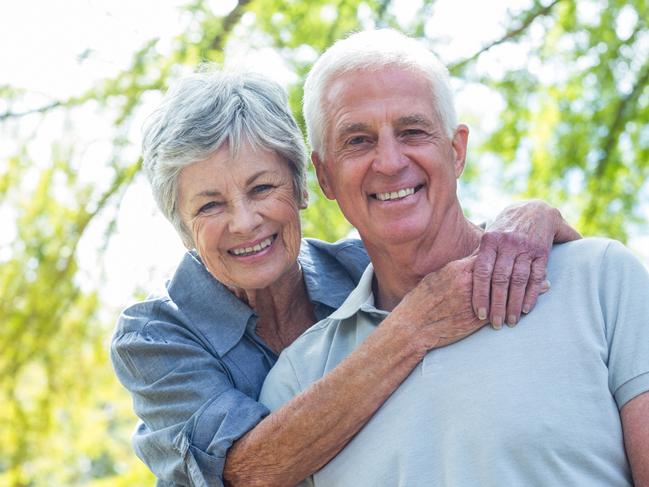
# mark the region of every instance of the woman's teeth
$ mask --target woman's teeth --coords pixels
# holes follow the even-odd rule
[[[270,246],[273,241],[273,237],[268,237],[268,238],[255,245],[251,247],[240,248],[238,249],[234,249],[231,251],[234,255],[239,256],[246,255],[258,252]]]
[[[376,193],[376,197],[378,200],[385,201],[402,198],[409,195],[414,194],[416,188],[413,187],[405,189],[401,189],[397,191],[382,193]]]

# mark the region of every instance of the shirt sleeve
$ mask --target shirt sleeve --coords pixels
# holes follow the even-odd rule
[[[643,265],[619,242],[611,241],[606,249],[602,262],[600,282],[600,298],[606,326],[606,336],[609,346],[608,366],[609,372],[609,386],[620,409],[629,401],[638,395],[649,390],[649,275]]]
[[[235,388],[222,361],[199,344],[187,330],[169,323],[152,321],[139,331],[129,331],[114,337],[111,346],[111,357],[117,376],[133,397],[134,409],[141,422],[133,437],[134,450],[161,481],[159,485],[204,486],[223,486],[222,475],[227,450],[234,442],[257,424],[269,412],[267,408]],[[157,328],[163,328],[165,333],[156,333]]]
[[[260,393],[259,401],[271,411],[275,411],[301,392],[301,389],[298,378],[287,351],[283,351],[280,355],[276,363],[270,371],[265,380]]]

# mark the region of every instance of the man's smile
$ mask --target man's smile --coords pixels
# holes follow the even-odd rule
[[[395,191],[375,193],[370,195],[375,199],[382,201],[388,201],[392,200],[405,198],[407,196],[411,195],[420,190],[424,186],[421,184],[414,187],[403,188]]]

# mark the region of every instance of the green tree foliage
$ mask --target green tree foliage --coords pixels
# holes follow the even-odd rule
[[[509,181],[526,196],[543,198],[571,209],[579,218],[577,225],[584,234],[602,234],[626,240],[629,223],[646,224],[646,209],[639,204],[642,196],[646,202],[649,171],[649,132],[646,124],[649,119],[649,33],[646,22],[649,17],[649,5],[644,1],[581,2],[565,0],[552,2],[552,12],[544,22],[540,22],[534,39],[528,39],[533,61],[521,69],[507,72],[499,79],[482,79],[504,96],[506,103],[499,128],[491,136],[485,148],[501,158],[507,164],[521,167],[525,177]]]
[[[141,164],[128,134],[146,96],[163,91],[183,69],[207,61],[226,63],[229,46],[240,43],[273,48],[297,76],[289,88],[290,101],[301,126],[301,82],[318,53],[352,30],[378,26],[392,26],[434,42],[436,37],[425,29],[435,1],[422,0],[419,11],[406,26],[398,21],[399,0],[239,0],[228,14],[219,16],[210,11],[211,2],[195,0],[184,8],[192,20],[188,29],[171,41],[171,49],[162,53],[159,39],[152,39],[135,54],[130,68],[76,96],[37,107],[26,106],[27,94],[17,87],[0,86],[0,136],[17,141],[12,155],[0,163],[0,212],[10,215],[15,223],[11,238],[0,241],[0,486],[91,485],[150,485],[153,478],[131,452],[128,438],[135,422],[129,399],[113,377],[107,358],[108,338],[118,310],[107,309],[99,297],[100,282],[82,284],[78,260],[78,245],[93,226],[100,226],[107,244],[114,228],[114,213],[124,192],[137,174]],[[476,186],[480,178],[480,157],[489,154],[502,164],[502,186],[513,195],[541,197],[572,212],[581,231],[625,239],[629,222],[646,228],[648,217],[641,212],[647,202],[649,93],[648,4],[642,0],[533,0],[525,10],[512,14],[503,34],[467,58],[451,60],[451,73],[468,82],[481,82],[503,98],[497,126],[474,151],[468,186]],[[111,117],[113,129],[112,150],[100,163],[102,180],[83,180],[78,147],[64,138],[45,156],[34,157],[28,147],[40,124],[55,116],[71,120],[87,107]],[[311,174],[311,206],[304,214],[305,234],[332,240],[350,231],[337,209],[318,192],[315,177]],[[494,74],[483,67],[498,50],[514,45],[527,49],[526,63]],[[17,129],[24,123],[34,129]],[[101,268],[101,248],[96,263]]]

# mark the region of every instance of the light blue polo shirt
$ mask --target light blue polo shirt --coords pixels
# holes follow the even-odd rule
[[[619,409],[635,396],[649,390],[649,276],[644,268],[622,244],[606,239],[585,239],[554,247],[547,271],[553,288],[541,297],[534,311],[513,328],[496,331],[486,327],[458,343],[431,352],[337,457],[308,480],[316,486],[495,486],[564,486],[605,487],[631,485],[631,476],[624,449]],[[375,308],[372,292],[373,270],[370,266],[341,308],[329,318],[315,325],[284,351],[265,381],[259,400],[273,411],[336,366],[378,326],[386,313]]]

